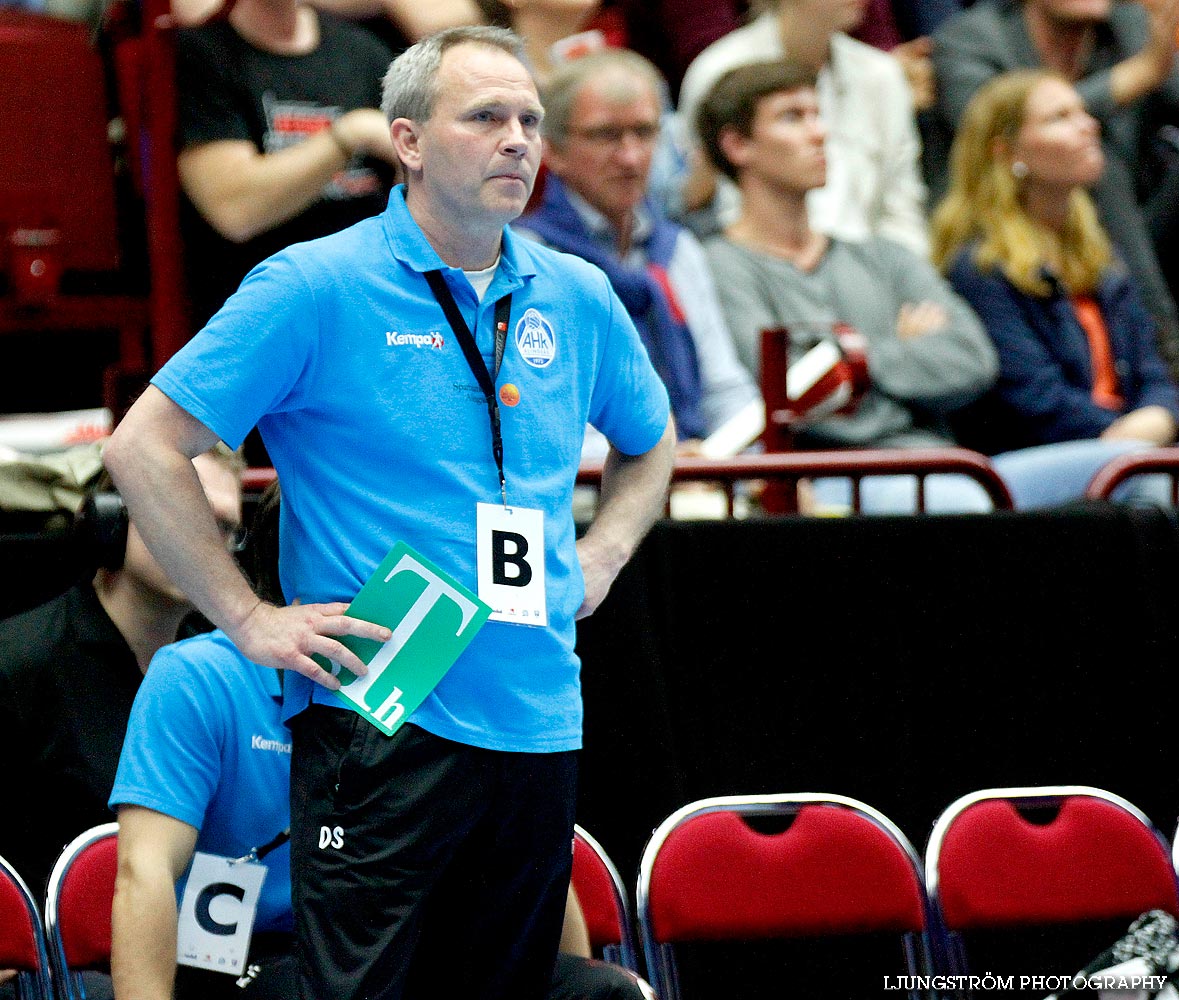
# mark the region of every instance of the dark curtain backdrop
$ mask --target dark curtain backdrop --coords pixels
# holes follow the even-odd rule
[[[1048,783],[1093,784],[1134,801],[1171,837],[1179,811],[1175,725],[1179,637],[1179,534],[1171,514],[1094,505],[1042,514],[659,523],[596,615],[579,624],[586,717],[579,820],[609,851],[632,887],[646,838],[666,814],[694,798],[719,794],[825,790],[859,798],[887,813],[922,851],[937,813],[959,795],[980,787]]]

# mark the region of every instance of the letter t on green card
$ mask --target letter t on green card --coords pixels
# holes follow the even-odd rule
[[[339,640],[369,666],[369,673],[360,678],[333,663],[332,667],[343,683],[337,694],[386,734],[391,736],[431,692],[487,620],[492,609],[475,595],[402,542],[397,543],[350,604],[348,615],[392,628],[392,638],[384,644],[348,635]]]

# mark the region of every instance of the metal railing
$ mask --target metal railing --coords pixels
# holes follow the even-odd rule
[[[789,452],[738,456],[726,459],[678,457],[673,470],[672,482],[714,484],[723,491],[726,517],[734,516],[739,483],[762,483],[779,503],[779,509],[767,509],[771,513],[797,513],[797,486],[801,480],[828,477],[847,478],[851,483],[851,510],[858,514],[862,509],[862,484],[865,479],[882,476],[909,475],[916,478],[915,511],[926,511],[926,478],[931,475],[954,474],[971,478],[983,488],[996,510],[1012,510],[1014,505],[1006,484],[986,456],[966,449],[950,447],[907,450],[874,449],[835,451]],[[243,486],[247,493],[259,493],[276,477],[273,468],[248,468],[243,475]],[[600,487],[603,463],[585,463],[578,470],[577,481],[579,485]],[[1179,448],[1173,461],[1179,468]]]
[[[800,480],[828,477],[845,478],[851,480],[851,508],[854,513],[862,512],[862,484],[865,479],[882,476],[909,475],[916,477],[916,512],[926,511],[926,478],[931,475],[956,474],[971,478],[983,488],[996,510],[1012,510],[1015,504],[1004,481],[987,457],[974,451],[953,447],[912,450],[880,449],[787,452],[737,456],[727,459],[677,458],[672,477],[673,483],[696,482],[717,484],[724,492],[727,516],[733,516],[738,483],[763,481],[766,485],[762,507],[769,513],[798,513],[797,487]],[[601,483],[602,464],[583,464],[576,478],[579,484],[597,486]]]
[[[1086,499],[1111,499],[1116,488],[1133,477],[1146,474],[1166,474],[1170,479],[1172,505],[1179,506],[1179,447],[1166,447],[1125,454],[1112,459],[1097,472],[1085,490]]]

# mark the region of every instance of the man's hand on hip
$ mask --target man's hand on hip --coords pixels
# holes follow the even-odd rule
[[[392,634],[388,628],[345,615],[348,605],[342,602],[281,607],[259,601],[229,636],[249,660],[275,668],[295,671],[331,690],[340,689],[340,681],[316,662],[311,656],[318,654],[336,662],[357,676],[364,676],[368,669],[355,654],[334,637],[350,635],[385,643]]]

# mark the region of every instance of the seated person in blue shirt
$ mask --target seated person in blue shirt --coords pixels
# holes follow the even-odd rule
[[[230,974],[177,964],[178,895],[195,851],[235,859],[273,842],[289,825],[290,733],[281,721],[281,680],[277,671],[248,663],[219,629],[166,647],[155,656],[136,697],[110,801],[119,821],[119,862],[112,922],[112,971],[116,996],[138,1000],[239,995],[238,977],[251,977],[250,996],[288,1000],[297,994],[291,945],[293,921],[290,900],[289,848],[284,842],[259,859],[265,869],[247,961]],[[255,514],[254,578],[261,593],[277,596],[277,488]]]
[[[0,621],[0,757],[26,765],[9,769],[4,780],[5,795],[13,802],[41,801],[36,809],[13,809],[0,830],[0,853],[21,873],[36,896],[43,898],[51,870],[64,845],[86,829],[109,820],[108,801],[133,700],[155,652],[198,624],[191,602],[149,552],[137,525],[129,517],[107,474],[100,473],[76,517],[73,530],[81,578],[46,602]],[[241,519],[241,456],[220,443],[192,463],[228,547],[233,549]]]
[[[631,50],[611,48],[566,63],[555,71],[543,91],[546,178],[540,204],[516,221],[514,228],[557,249],[572,253],[601,267],[630,314],[657,371],[668,390],[683,454],[695,451],[697,444],[760,396],[756,386],[737,358],[702,248],[691,232],[665,218],[649,194],[651,169],[660,133],[663,81],[655,66]],[[585,457],[605,455],[605,443],[592,430],[587,439]]]

